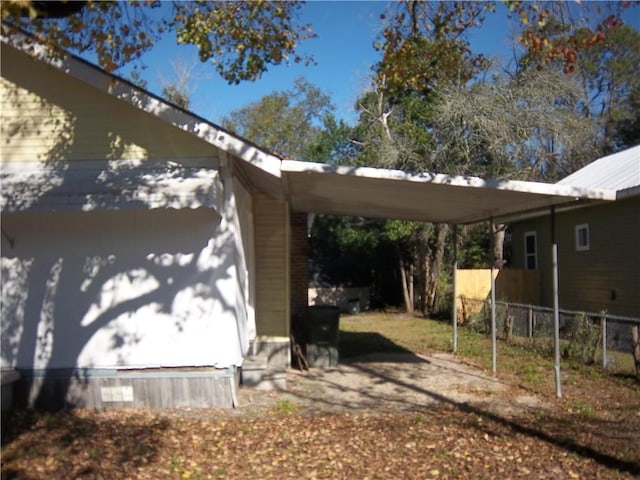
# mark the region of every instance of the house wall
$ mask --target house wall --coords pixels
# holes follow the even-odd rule
[[[3,334],[8,328],[13,334],[3,338],[3,364],[32,368],[62,368],[98,366],[130,366],[239,365],[251,339],[255,336],[255,295],[253,283],[253,225],[251,196],[239,182],[223,171],[223,200],[217,213],[210,209],[97,211],[93,214],[79,212],[2,214],[3,231],[10,237],[3,237]],[[127,168],[145,164],[176,166],[200,164],[209,168],[212,175],[218,175],[218,149],[200,139],[10,47],[3,44],[1,60],[1,156],[4,167],[41,162],[52,168],[30,195],[53,194],[68,181],[69,164],[90,166],[88,171],[127,183]],[[186,322],[192,327],[170,341],[180,342],[192,335],[198,348],[184,347],[164,351],[171,323],[180,328]],[[51,345],[43,317],[57,325],[62,321],[70,337],[83,340],[56,340],[54,355],[45,352]],[[18,330],[42,337],[32,352],[14,350],[29,339]],[[102,272],[95,280],[86,271]],[[220,325],[203,320],[220,318]],[[162,318],[156,326],[149,318]],[[68,304],[57,300],[79,299]],[[37,288],[37,295],[24,293]],[[31,181],[24,189],[34,189]],[[114,169],[123,174],[113,176]]]
[[[597,205],[558,213],[556,217],[559,265],[559,292],[561,308],[595,312],[605,311],[618,315],[640,317],[640,197],[636,196],[608,204]],[[513,267],[524,268],[524,233],[530,231],[537,231],[538,259],[542,285],[542,301],[545,306],[552,306],[552,293],[550,247],[551,237],[549,216],[514,223],[510,226],[512,233]],[[575,247],[575,225],[589,224],[590,246],[589,251],[577,251]]]
[[[307,318],[307,308],[309,304],[308,297],[309,272],[308,261],[309,249],[308,224],[307,213],[290,213],[291,245],[291,274],[290,278],[291,286],[291,313],[292,331],[293,335],[299,342],[303,342],[305,327],[304,323]]]
[[[136,108],[63,73],[3,43],[0,68],[3,74],[0,82],[1,114],[0,135],[2,139],[1,154],[3,162],[44,161],[51,163],[62,161],[162,158],[198,158],[209,159],[217,154],[215,147],[202,140]]]
[[[233,177],[233,182],[234,204],[231,208],[231,212],[235,219],[234,231],[237,232],[235,236],[237,254],[236,269],[238,281],[237,300],[239,318],[243,319],[247,326],[246,337],[246,345],[256,337],[256,281],[255,236],[253,206],[253,199],[250,193],[237,178]]]
[[[255,250],[256,268],[256,331],[257,335],[253,353],[266,356],[270,367],[280,368],[290,364],[290,264],[289,247],[290,243],[289,210],[287,203],[262,193],[254,195]]]
[[[3,214],[2,259],[2,366],[39,370],[69,368],[130,368],[240,365],[249,340],[242,345],[243,330],[248,330],[247,321],[239,322],[237,318],[235,262],[232,246],[220,243],[222,219],[210,209],[191,210],[129,210],[117,211]]]

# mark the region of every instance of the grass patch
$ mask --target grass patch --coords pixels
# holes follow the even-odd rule
[[[412,315],[373,312],[352,316],[342,316],[340,320],[340,357],[345,358],[372,353],[407,353],[430,354],[436,352],[452,352],[452,327],[450,322],[428,319]],[[516,341],[507,343],[499,339],[497,354],[498,374],[505,379],[509,379],[526,388],[546,394],[553,392],[554,379],[553,358],[547,352],[527,343],[527,338],[520,343]],[[459,327],[458,332],[458,355],[467,362],[488,371],[492,369],[491,338],[486,335],[465,327]],[[582,365],[570,359],[563,359],[562,370],[567,377],[566,385],[578,385],[586,380],[593,381],[615,381],[597,365]]]
[[[342,316],[340,322],[340,356],[354,356],[374,352],[382,352],[386,353],[403,352],[426,353],[435,350],[451,350],[451,327],[443,322],[438,322],[408,315],[377,313],[352,316]]]
[[[287,399],[277,401],[274,408],[277,413],[284,414],[291,414],[295,413],[298,409],[298,405],[295,403]]]

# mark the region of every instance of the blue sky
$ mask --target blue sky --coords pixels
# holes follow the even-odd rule
[[[272,67],[259,80],[231,86],[219,78],[211,66],[198,62],[196,48],[176,45],[174,36],[170,34],[142,59],[148,68],[142,73],[151,91],[160,94],[163,80],[172,80],[171,61],[178,59],[188,65],[195,63],[191,111],[214,122],[219,122],[224,115],[259,99],[272,92],[291,88],[295,78],[302,76],[331,96],[338,116],[351,123],[355,122],[356,116],[352,105],[369,84],[371,68],[379,58],[379,53],[374,50],[373,46],[381,26],[380,14],[387,10],[388,1],[341,1],[309,1],[301,8],[301,23],[311,23],[318,37],[301,43],[300,53],[313,55],[318,65],[283,65]],[[469,37],[473,50],[504,61],[508,60],[511,48],[511,33],[503,14],[488,14],[484,26],[472,30]],[[635,15],[625,20],[640,30],[640,19]]]
[[[196,113],[215,122],[219,122],[222,116],[255,101],[272,92],[292,88],[295,78],[302,76],[331,96],[337,111],[341,117],[350,120],[354,120],[353,103],[368,84],[368,76],[379,55],[372,47],[380,26],[380,14],[386,10],[387,2],[353,1],[312,1],[303,6],[301,12],[301,23],[311,23],[317,38],[307,40],[300,44],[300,53],[313,55],[317,65],[306,66],[299,64],[272,66],[259,80],[231,86],[217,76],[211,65],[198,62],[196,48],[176,45],[174,37],[170,34],[142,59],[148,68],[142,73],[152,92],[161,93],[162,79],[171,80],[171,61],[179,58],[188,65],[196,64],[193,71],[195,78],[191,109]]]

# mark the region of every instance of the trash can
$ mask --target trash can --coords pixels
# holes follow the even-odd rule
[[[325,367],[336,366],[338,363],[338,343],[339,321],[340,309],[336,306],[308,306],[306,323],[307,329],[307,340],[306,349],[309,366],[314,367]]]

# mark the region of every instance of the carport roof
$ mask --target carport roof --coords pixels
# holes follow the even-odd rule
[[[615,191],[610,190],[582,188],[574,186],[507,180],[489,180],[468,176],[453,176],[425,173],[413,174],[400,171],[362,167],[338,167],[315,163],[283,160],[281,166],[282,177],[285,193],[294,211],[360,216],[375,218],[389,218],[455,224],[469,224],[491,219],[504,220],[513,215],[549,209],[553,206],[566,206],[582,202],[608,201],[615,200]]]

